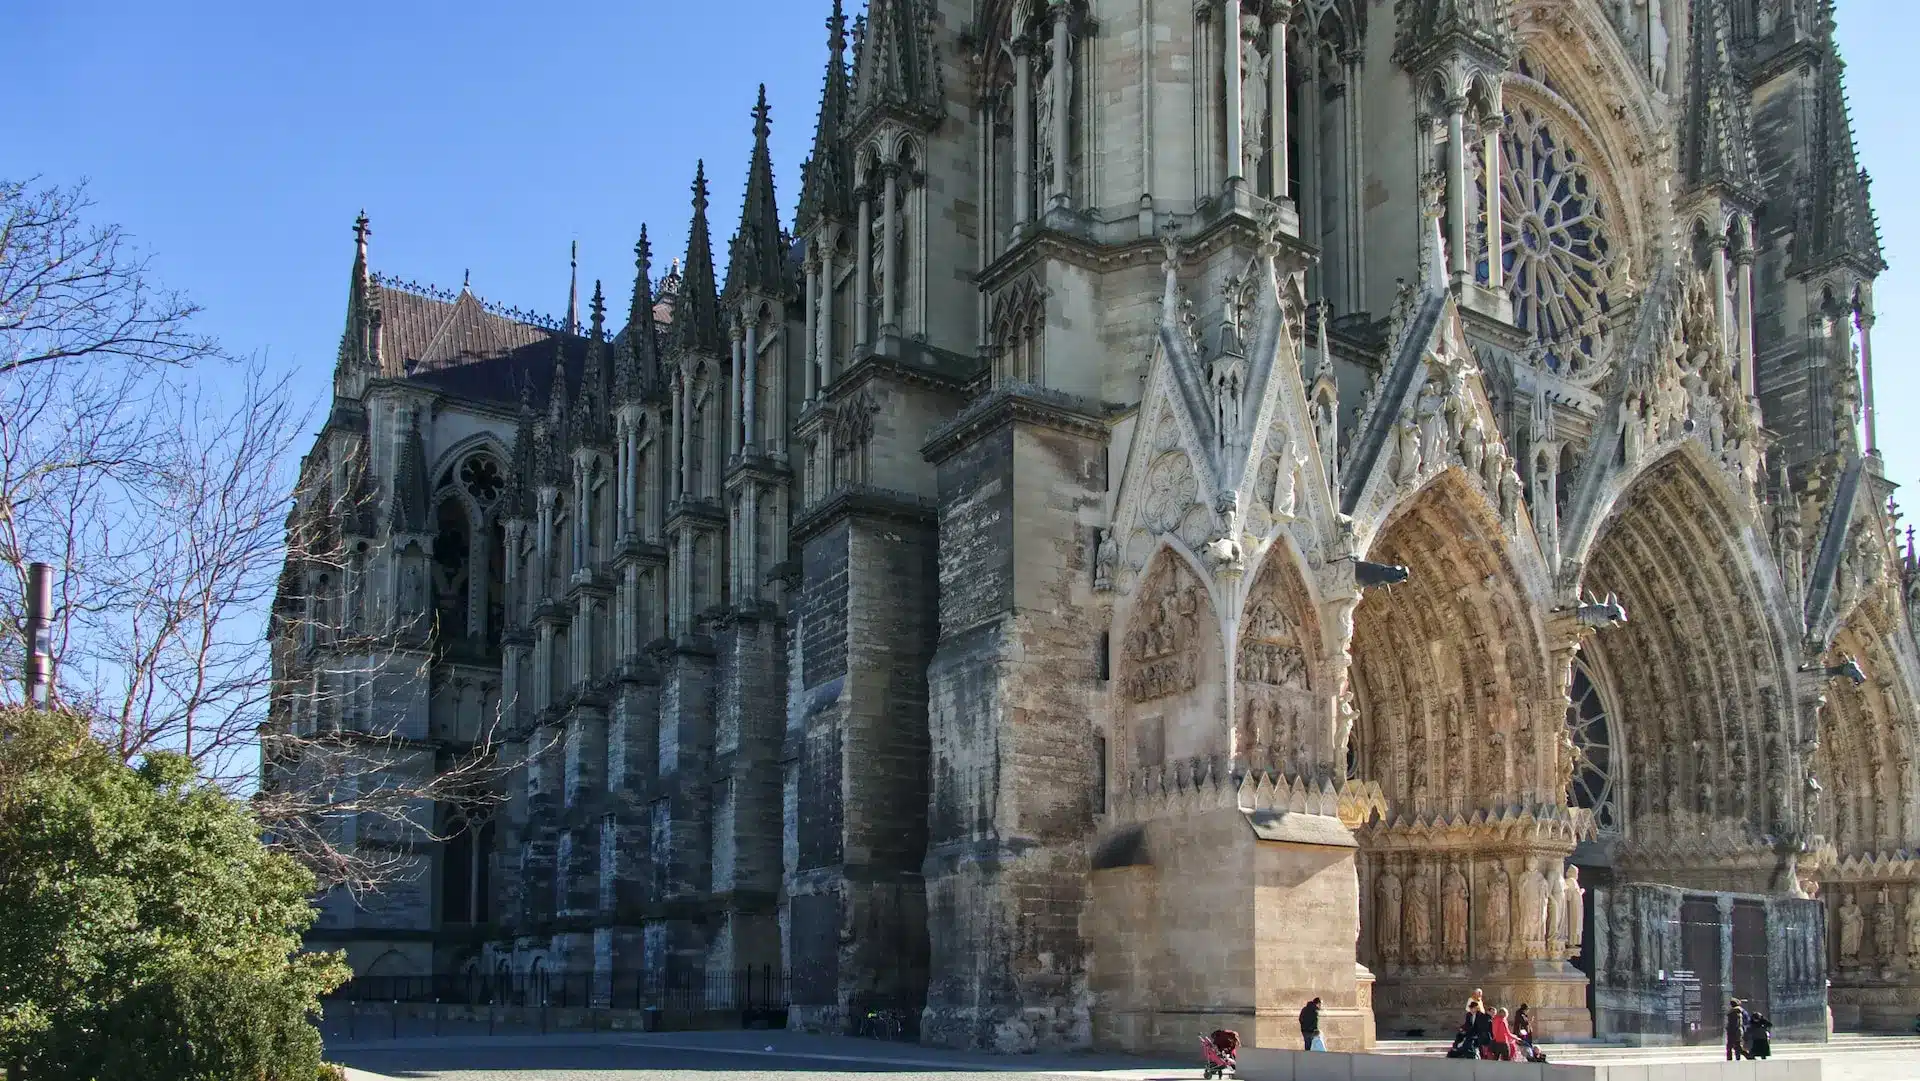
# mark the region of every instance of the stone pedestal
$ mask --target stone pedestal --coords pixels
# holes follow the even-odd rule
[[[1281,815],[1281,829],[1260,828],[1233,804],[1230,786],[1226,807],[1126,824],[1105,831],[1095,853],[1087,931],[1095,1045],[1135,1051],[1191,1052],[1198,1036],[1216,1027],[1235,1029],[1255,1047],[1300,1047],[1299,1011],[1311,997],[1323,999],[1322,1031],[1330,1047],[1358,1051],[1373,1045],[1372,975],[1353,961],[1358,908],[1355,850],[1350,835],[1335,817],[1300,814]]]

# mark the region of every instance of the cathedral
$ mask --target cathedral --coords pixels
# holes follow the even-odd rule
[[[1691,1003],[1754,998],[1788,1035],[1903,1026],[1920,1007],[1920,572],[1874,442],[1873,281],[1885,265],[1848,118],[1833,0],[874,0],[853,20],[832,0],[817,124],[791,224],[779,213],[763,89],[740,221],[719,258],[701,165],[684,255],[657,260],[642,232],[625,314],[594,283],[553,320],[379,273],[361,217],[329,416],[303,466],[270,637],[278,674],[262,784],[333,784],[332,842],[405,870],[377,893],[328,892],[311,942],[345,951],[360,975],[576,978],[608,1005],[659,973],[774,969],[789,975],[791,1027],[840,1032],[880,1003],[929,1046],[1180,1049],[1214,1026],[1286,1047],[1311,996],[1336,1048],[1451,1027],[1469,990],[1533,1011],[1548,1038],[1658,1036]],[[499,767],[468,793],[381,814],[368,793],[419,784],[479,748]]]

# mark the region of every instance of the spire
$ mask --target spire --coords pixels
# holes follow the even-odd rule
[[[570,272],[569,295],[567,310],[566,332],[570,334],[579,334],[580,326],[578,311],[577,266],[577,254],[578,244],[577,239],[571,242],[570,255]]]
[[[523,379],[520,383],[519,407],[511,451],[511,462],[502,516],[508,519],[528,519],[532,516],[533,506],[529,491],[536,481],[536,416],[532,402],[531,381]]]
[[[573,417],[574,426],[573,437],[581,444],[601,443],[608,433],[612,395],[611,378],[613,374],[605,357],[605,305],[601,284],[597,279],[590,303],[590,320],[585,360]]]
[[[707,218],[708,194],[703,161],[700,161],[693,185],[693,212],[680,296],[675,307],[673,340],[678,349],[691,352],[695,351],[718,355],[722,350],[722,343],[712,248]]]
[[[1817,100],[1817,140],[1812,148],[1810,225],[1811,240],[1805,264],[1818,265],[1849,259],[1870,276],[1886,267],[1870,199],[1870,178],[1858,164],[1845,88],[1844,67],[1835,39],[1832,6],[1823,4],[1823,44]]]
[[[542,483],[556,484],[564,482],[568,475],[567,462],[569,446],[568,387],[565,352],[568,336],[556,335],[553,339],[555,346],[555,353],[545,430],[541,450]]]
[[[829,34],[829,55],[812,153],[803,167],[803,181],[796,226],[798,232],[805,233],[822,217],[845,217],[849,214],[852,173],[851,162],[841,137],[849,104],[849,89],[846,62],[846,23],[841,0],[834,0],[833,11],[827,23]]]
[[[855,112],[860,118],[880,109],[900,110],[925,120],[937,120],[943,108],[937,55],[934,49],[933,13],[927,0],[870,0],[868,11],[856,28],[853,95]]]
[[[651,276],[651,249],[647,229],[644,225],[635,247],[635,278],[627,328],[616,354],[615,401],[621,403],[644,400],[660,385],[657,330],[653,312],[655,300]]]
[[[392,533],[421,535],[431,532],[427,466],[418,412],[412,414],[409,431],[404,439],[396,469],[390,506],[390,524]]]
[[[1757,201],[1757,166],[1752,145],[1748,92],[1736,72],[1732,59],[1731,23],[1726,0],[1697,0],[1692,9],[1689,72],[1682,155],[1683,174],[1687,187],[1699,189],[1720,185],[1745,202]]]
[[[770,114],[765,87],[762,83],[754,113],[754,141],[746,187],[741,220],[730,247],[727,287],[730,296],[749,289],[770,295],[783,293],[787,247],[780,221],[769,146]]]
[[[372,278],[368,264],[368,238],[371,232],[368,218],[363,209],[354,221],[355,253],[350,273],[350,284],[346,321],[338,353],[335,374],[335,395],[356,398],[367,376],[379,374],[372,329],[375,318],[376,303]]]

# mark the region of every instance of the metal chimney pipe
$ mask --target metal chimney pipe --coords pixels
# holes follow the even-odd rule
[[[52,581],[50,564],[35,562],[29,566],[26,601],[25,644],[26,648],[25,679],[25,696],[28,707],[44,706],[51,680],[51,659],[48,644],[48,628],[52,611]]]

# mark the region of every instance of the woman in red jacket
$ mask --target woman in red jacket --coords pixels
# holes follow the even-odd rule
[[[1503,1006],[1493,1010],[1492,1029],[1492,1048],[1494,1057],[1504,1060],[1513,1060],[1519,1057],[1516,1043],[1508,1021],[1508,1012]]]

